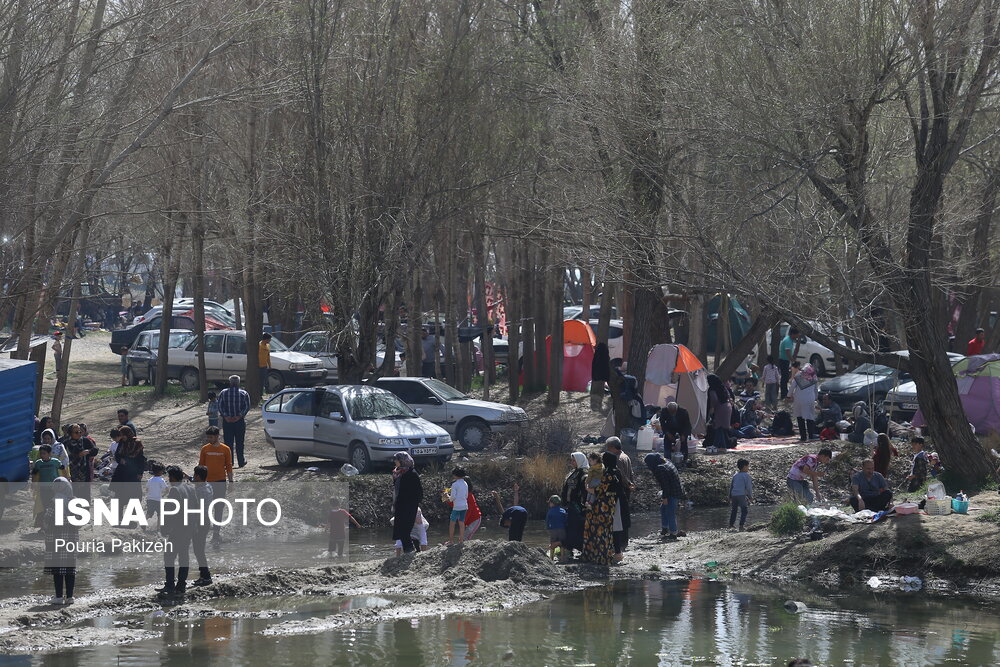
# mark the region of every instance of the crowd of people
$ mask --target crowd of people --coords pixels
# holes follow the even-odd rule
[[[75,555],[55,549],[56,539],[77,539],[78,529],[55,524],[55,503],[78,498],[90,498],[94,483],[109,482],[108,489],[123,507],[132,500],[145,500],[146,516],[172,544],[173,548],[164,552],[165,584],[157,591],[161,599],[182,596],[186,588],[192,550],[200,572],[193,586],[211,585],[212,579],[206,555],[209,534],[216,545],[222,542],[219,524],[189,525],[176,516],[160,515],[161,499],[203,500],[206,506],[215,498],[227,498],[229,485],[234,483],[234,468],[245,466],[244,450],[245,418],[250,408],[249,394],[239,386],[239,376],[232,376],[229,387],[210,401],[208,412],[209,427],[204,431],[205,443],[190,475],[180,467],[149,459],[128,410],[124,408],[117,410],[117,422],[109,433],[110,443],[103,453],[85,423],[66,424],[61,427],[62,436],[58,438],[51,417],[35,419],[34,445],[28,456],[35,497],[33,512],[35,526],[41,530],[46,546],[46,573],[53,576],[55,595],[51,601],[54,605],[73,603],[76,568]],[[331,512],[331,536],[334,531],[334,507]],[[331,550],[338,546],[331,539]],[[139,526],[124,523],[125,528]],[[221,417],[223,429],[218,426]]]

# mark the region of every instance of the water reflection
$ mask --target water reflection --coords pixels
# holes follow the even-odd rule
[[[270,609],[285,611],[272,618],[174,618],[157,615],[127,621],[130,626],[157,633],[157,638],[119,647],[97,647],[44,656],[3,657],[4,664],[60,666],[74,664],[166,665],[182,667],[202,663],[272,667],[324,664],[347,665],[449,665],[454,667],[488,665],[779,665],[794,657],[808,657],[818,665],[991,665],[1000,663],[996,644],[1000,625],[991,606],[969,601],[928,599],[918,594],[898,597],[868,595],[822,598],[804,591],[783,591],[757,584],[724,584],[711,580],[624,582],[565,595],[508,613],[404,619],[301,636],[269,636],[260,633],[273,623],[335,614],[354,608],[387,603],[379,598],[303,599],[290,596],[271,600]],[[232,600],[217,605],[221,613],[261,610],[260,601]],[[785,612],[783,603],[788,597],[805,601],[809,608],[798,616]],[[99,632],[112,621],[99,618],[86,632]]]

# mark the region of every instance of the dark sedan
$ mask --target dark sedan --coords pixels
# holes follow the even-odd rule
[[[859,400],[873,406],[881,405],[890,391],[902,384],[913,380],[908,372],[880,364],[867,363],[859,366],[852,371],[822,383],[819,388],[821,394],[826,393],[846,411]],[[962,357],[949,352],[949,356],[953,362]],[[909,355],[907,351],[893,353],[905,358]]]

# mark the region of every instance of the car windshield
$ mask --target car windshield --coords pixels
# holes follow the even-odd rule
[[[194,336],[194,334],[189,332],[183,332],[181,333],[170,333],[167,346],[173,348],[185,346]]]
[[[425,381],[425,385],[446,401],[460,400],[467,399],[467,395],[437,379],[429,379]]]
[[[349,396],[347,401],[348,411],[354,421],[381,419],[407,419],[416,417],[415,413],[394,395],[386,391],[363,391]]]
[[[289,350],[288,346],[287,346],[275,337],[272,337],[270,341],[270,351],[285,351]]]
[[[890,367],[876,364],[867,363],[859,366],[851,372],[855,374],[882,376],[887,377],[892,375],[893,371]]]

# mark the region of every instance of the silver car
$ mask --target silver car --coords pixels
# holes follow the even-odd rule
[[[438,462],[444,464],[452,458],[455,450],[451,437],[445,430],[422,418],[390,392],[374,387],[350,385],[330,385],[321,387],[287,389],[277,394],[265,403],[262,410],[266,440],[274,448],[277,462],[283,466],[294,466],[301,455],[348,462],[361,472],[368,472],[378,467],[391,465],[393,453],[407,450],[417,463]]]
[[[505,432],[522,426],[529,420],[526,412],[521,408],[499,403],[474,399],[445,383],[433,378],[401,377],[385,377],[374,381],[375,386],[389,390],[414,410],[420,410],[424,418],[444,428],[459,441],[464,449],[477,452],[488,446],[492,434]]]

